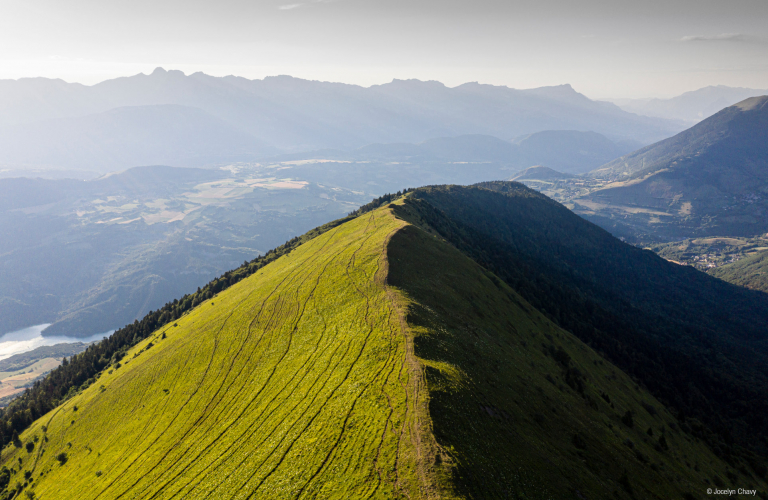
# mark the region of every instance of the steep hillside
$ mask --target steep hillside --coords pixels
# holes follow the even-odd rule
[[[763,367],[768,366],[768,296],[723,282],[693,269],[667,262],[651,252],[627,245],[555,202],[518,183],[484,183],[476,187],[442,186],[420,189],[408,198],[408,204],[446,239],[508,283],[530,303],[649,388],[653,394],[688,422],[686,426],[724,455],[741,455],[746,462],[753,453],[768,456],[768,430],[764,416],[768,410],[768,378]]]
[[[733,284],[768,293],[768,251],[762,251],[749,256],[735,262],[718,267],[709,271],[710,274]]]
[[[425,431],[424,397],[392,295],[387,293],[385,249],[389,235],[403,224],[381,211],[328,231],[195,309],[134,347],[81,393],[35,423],[21,438],[36,443],[32,450],[9,448],[3,452],[3,464],[33,472],[32,490],[40,499],[131,498],[293,498],[301,495],[343,498],[428,496],[440,493],[434,481],[437,468],[432,462],[438,449]],[[13,474],[11,485],[23,475]]]
[[[39,499],[196,498],[699,498],[707,484],[724,484],[739,474],[686,432],[672,414],[648,392],[569,333],[557,327],[496,276],[441,239],[409,203],[397,202],[329,227],[176,319],[171,319],[135,345],[112,356],[104,370],[27,429],[2,450],[0,480],[11,492],[24,490]],[[765,488],[764,482],[741,472],[739,485]],[[60,370],[86,359],[93,347]]]
[[[674,170],[690,168],[725,159],[730,155],[738,155],[723,167],[747,160],[758,161],[763,157],[768,147],[764,141],[767,132],[768,96],[760,96],[747,99],[724,109],[701,123],[672,137],[641,149],[605,165],[591,172],[590,176],[617,181],[639,179],[670,167]]]
[[[768,207],[768,95],[748,99],[727,108],[682,133],[618,159],[590,173],[592,177],[606,182],[603,187],[575,201],[578,210],[592,216],[610,220],[656,235],[658,239],[678,239],[697,236],[751,236],[768,231],[768,222],[764,216]]]
[[[704,444],[681,431],[677,420],[645,390],[571,334],[559,328],[494,275],[439,239],[430,227],[407,226],[393,236],[390,246],[390,283],[404,292],[408,300],[408,323],[415,336],[415,352],[425,369],[432,426],[437,443],[447,450],[457,470],[452,475],[457,492],[464,498],[490,499],[523,498],[699,498],[705,484],[726,473],[727,466],[714,457]],[[406,206],[395,212],[415,222],[421,217]],[[762,485],[762,481],[751,477],[746,482]]]

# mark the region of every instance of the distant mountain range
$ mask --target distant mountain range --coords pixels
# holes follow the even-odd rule
[[[733,87],[719,85],[706,87],[693,91],[687,92],[670,99],[615,99],[610,101],[627,111],[641,115],[683,121],[691,125],[709,117],[724,108],[730,106],[750,97],[760,96],[768,94],[768,89],[756,89]]]
[[[105,172],[142,165],[169,164],[189,166],[200,166],[215,163],[245,161],[277,153],[277,149],[268,145],[222,120],[198,108],[178,105],[122,106],[96,114],[74,117],[60,118],[21,124],[6,125],[0,128],[0,162],[18,169],[27,166],[57,166]]]
[[[233,76],[218,78],[199,73],[189,75],[159,68],[151,74],[120,78],[89,86],[39,78],[0,81],[0,168],[37,167],[83,168],[104,172],[141,164],[166,164],[184,166],[252,160],[279,152],[294,152],[332,148],[349,151],[374,143],[420,143],[432,138],[474,134],[495,136],[507,140],[546,130],[572,130],[601,133],[613,141],[633,141],[645,144],[670,136],[683,128],[679,122],[638,116],[605,102],[592,101],[567,85],[525,90],[470,83],[451,88],[435,81],[399,80],[366,88],[352,85],[301,80],[287,76],[250,80]]]
[[[370,160],[394,162],[407,162],[424,167],[429,163],[441,162],[452,163],[494,163],[502,170],[521,170],[534,165],[544,165],[564,172],[575,173],[585,173],[609,161],[635,150],[640,144],[629,140],[615,142],[598,133],[569,130],[547,130],[519,137],[511,141],[506,141],[493,136],[477,134],[435,138],[416,144],[409,143],[371,144],[352,151],[325,150],[275,156],[272,160],[294,160],[324,159],[342,161],[361,161]],[[509,177],[502,174],[495,178]]]

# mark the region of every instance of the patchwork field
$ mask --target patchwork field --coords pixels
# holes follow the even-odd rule
[[[23,369],[10,372],[0,372],[0,399],[21,392],[33,381],[42,375],[50,371],[61,363],[61,358],[45,358]]]

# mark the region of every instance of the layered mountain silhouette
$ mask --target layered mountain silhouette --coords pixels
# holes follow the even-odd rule
[[[516,183],[498,182],[469,187],[435,186],[380,198],[345,218],[322,226],[220,277],[193,294],[181,297],[69,360],[24,395],[3,414],[0,484],[6,491],[31,492],[39,498],[579,498],[697,498],[708,485],[739,484],[746,488],[765,489],[767,385],[764,367],[768,300],[764,294],[737,287],[625,244],[546,197]]]
[[[591,172],[588,176],[605,183],[604,187],[591,193],[583,199],[586,208],[597,212],[598,216],[616,217],[618,223],[628,214],[639,215],[626,223],[664,237],[683,237],[701,235],[755,235],[768,230],[766,189],[768,185],[768,96],[750,98],[723,110],[680,134],[615,160]]]
[[[418,143],[374,143],[352,151],[326,150],[276,156],[274,159],[286,160],[313,159],[326,159],[348,161],[364,161],[368,160],[409,162],[422,164],[433,162],[495,163],[507,170],[521,170],[534,165],[543,165],[569,173],[585,173],[612,160],[635,150],[639,144],[632,141],[621,141],[615,142],[600,134],[570,130],[545,130],[507,141],[490,135],[474,134],[449,137],[437,137]]]
[[[705,87],[694,91],[690,91],[669,99],[618,99],[610,101],[627,111],[642,115],[678,120],[693,124],[709,117],[724,108],[735,104],[745,99],[768,94],[768,89],[755,89],[718,85]]]
[[[170,144],[169,151],[157,151],[154,139],[146,151],[132,151],[131,160],[186,166],[211,158],[229,161],[233,158],[255,159],[270,153],[272,147],[290,153],[328,148],[351,150],[373,143],[419,143],[432,138],[472,134],[492,135],[506,140],[544,130],[572,130],[601,132],[613,140],[634,140],[647,144],[681,130],[677,123],[630,114],[609,103],[592,101],[567,85],[526,90],[469,83],[451,89],[436,81],[400,80],[367,88],[352,85],[301,80],[286,76],[252,80],[232,76],[219,78],[197,73],[190,75],[158,68],[152,74],[113,79],[91,86],[69,84],[59,80],[27,79],[0,82],[0,126],[9,137],[7,145],[20,145],[0,154],[0,165],[47,165],[73,167],[86,160],[106,171],[125,166],[119,156],[136,146],[136,139],[154,135]],[[220,138],[221,150],[211,149]],[[78,141],[68,142],[76,130]]]

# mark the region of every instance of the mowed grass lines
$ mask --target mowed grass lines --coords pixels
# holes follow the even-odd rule
[[[15,469],[10,484],[25,483],[24,471],[33,475],[26,489],[42,500],[127,499],[374,498],[423,497],[429,494],[418,459],[415,397],[409,395],[417,377],[407,362],[407,343],[396,308],[385,287],[387,238],[402,225],[388,210],[378,210],[340,226],[312,240],[159,331],[127,353],[120,367],[113,366],[90,387],[39,421],[21,436],[24,442],[38,440],[33,452],[11,446],[2,451],[2,463]],[[66,453],[64,464],[56,457]]]

